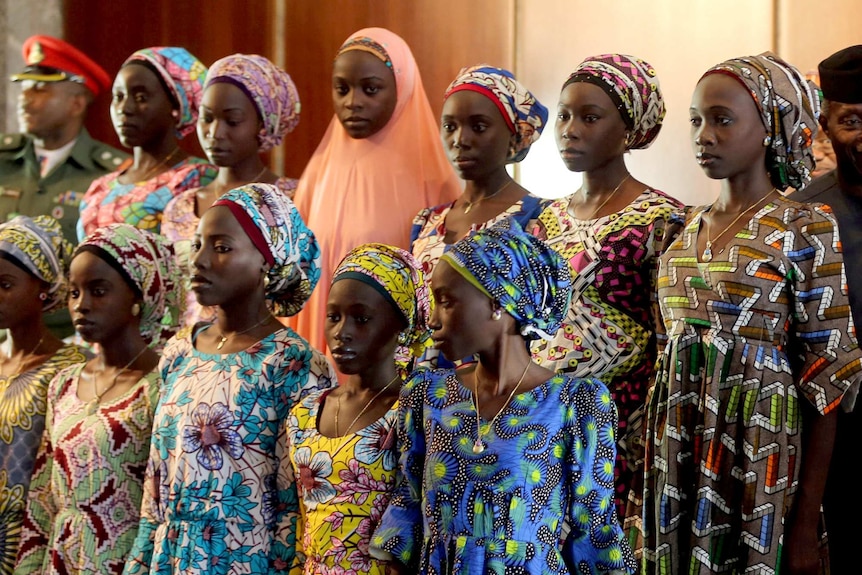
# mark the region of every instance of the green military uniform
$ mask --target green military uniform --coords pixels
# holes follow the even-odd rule
[[[32,138],[24,134],[0,134],[0,221],[6,221],[16,215],[51,215],[61,223],[66,238],[73,244],[77,243],[76,227],[79,214],[79,203],[93,180],[116,170],[129,155],[94,139],[83,128],[68,157],[43,178],[39,178],[39,166]]]
[[[76,227],[79,215],[79,203],[93,180],[116,170],[128,156],[119,150],[93,139],[83,128],[68,157],[43,178],[39,177],[39,166],[32,138],[25,134],[0,134],[0,223],[18,215],[51,215],[60,222],[65,236],[73,245],[77,244]],[[63,310],[46,317],[46,323],[57,336],[64,337],[74,333],[68,312]]]

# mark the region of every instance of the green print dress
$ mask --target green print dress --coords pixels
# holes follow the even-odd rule
[[[224,575],[272,575],[288,573],[295,553],[295,532],[298,507],[296,487],[287,449],[286,424],[290,410],[306,393],[331,387],[336,377],[327,359],[289,328],[280,329],[240,353],[206,354],[196,350],[192,336],[210,325],[202,323],[179,332],[167,345],[159,366],[165,383],[153,427],[152,445],[147,470],[140,531],[125,572],[129,574]]]
[[[657,285],[668,341],[657,367],[657,381],[648,406],[644,512],[631,515],[632,519],[643,517],[645,574],[779,573],[785,517],[791,511],[804,463],[802,403],[822,414],[837,408],[849,387],[858,386],[862,365],[850,314],[842,254],[834,217],[829,206],[805,205],[781,198],[761,208],[727,246],[708,263],[698,262],[697,241],[703,208],[696,209],[683,232],[662,257]]]
[[[87,358],[78,346],[65,345],[43,364],[17,376],[0,377],[0,575],[10,575],[14,569],[29,486],[33,474],[34,464],[45,426],[48,385],[58,371],[72,365],[85,362]]]
[[[102,402],[92,414],[92,405],[79,399],[76,392],[85,363],[81,363],[60,372],[50,384],[46,429],[36,461],[22,533],[15,575],[87,575],[120,573],[124,565],[138,529],[145,466],[148,457],[153,414],[158,397],[160,379],[157,371],[150,372],[121,397]]]

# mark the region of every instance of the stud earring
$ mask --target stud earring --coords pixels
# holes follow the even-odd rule
[[[502,309],[498,308],[492,313],[492,319],[495,321],[499,321],[502,317],[502,313],[503,313]]]
[[[263,279],[263,283],[265,290],[269,287],[271,281],[269,275],[264,271]]]
[[[631,132],[626,132],[625,141],[625,146],[627,149],[631,147],[634,143],[635,135]]]
[[[140,304],[136,302],[136,303],[133,304],[131,308],[131,312],[132,316],[136,317],[140,314],[141,310]]]
[[[173,118],[178,119],[179,117],[179,111],[175,109],[173,110],[172,110],[171,114]]]
[[[47,297],[47,293],[43,292],[40,292],[38,297],[40,301],[46,301],[48,296]]]
[[[772,138],[771,140],[771,136],[767,135],[768,136],[765,136],[762,143],[763,147],[767,147],[771,144]]]

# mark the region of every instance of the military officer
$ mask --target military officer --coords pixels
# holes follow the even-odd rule
[[[18,117],[21,134],[0,134],[0,222],[19,214],[31,216],[49,213],[61,222],[66,237],[75,244],[77,239],[75,229],[78,218],[80,200],[94,179],[118,169],[127,157],[124,153],[92,138],[84,127],[87,109],[97,95],[111,86],[111,80],[106,71],[79,50],[62,40],[38,34],[29,38],[23,43],[23,55],[26,66],[21,72],[12,76],[11,80],[23,84],[18,101]]]

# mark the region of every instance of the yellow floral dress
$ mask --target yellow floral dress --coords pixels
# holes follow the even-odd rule
[[[384,565],[369,555],[368,548],[372,535],[380,520],[393,491],[398,457],[396,437],[398,402],[394,404],[383,417],[366,427],[343,437],[329,438],[317,432],[317,418],[329,390],[311,394],[294,407],[287,424],[290,457],[295,473],[300,502],[301,516],[298,528],[297,552],[291,574],[353,574],[384,575]]]

